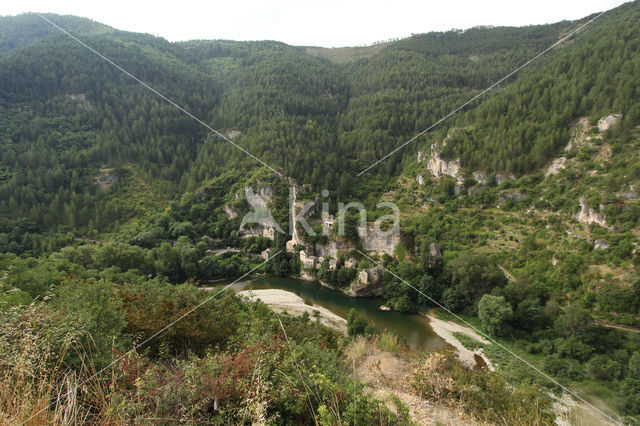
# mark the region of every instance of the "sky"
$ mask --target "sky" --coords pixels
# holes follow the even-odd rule
[[[412,34],[453,29],[464,29],[479,25],[512,26],[552,23],[566,19],[572,20],[621,5],[623,0],[476,0],[472,1],[452,0],[443,1],[375,0],[330,0],[318,1],[296,0],[219,0],[201,1],[185,0],[165,2],[111,0],[107,1],[65,0],[3,0],[0,5],[0,15],[14,15],[26,12],[41,12],[76,15],[92,19],[122,30],[154,34],[172,41],[195,39],[275,40],[294,45],[332,47],[367,45],[377,42],[406,37]]]

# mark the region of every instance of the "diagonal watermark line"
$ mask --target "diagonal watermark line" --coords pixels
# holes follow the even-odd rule
[[[234,284],[241,280],[269,262],[275,257],[282,253],[284,250],[280,250],[274,254],[274,255],[230,283],[197,305],[193,307],[176,319],[140,343],[135,345],[133,348],[118,357],[110,363],[80,383],[77,387],[79,388],[105,371],[121,360],[145,345],[171,327],[182,320],[229,288]],[[49,403],[45,407],[29,417],[28,419],[20,424],[24,425],[36,416],[48,409]]]
[[[356,248],[359,253],[369,260],[382,268],[400,281],[419,293],[430,301],[456,318],[456,319],[472,329],[483,337],[487,339],[538,373],[578,399],[602,415],[609,420],[616,424],[621,424],[621,422],[615,419],[586,400],[573,391],[545,373],[538,368],[509,349],[459,316],[434,299],[427,295],[407,281],[385,267],[374,259]]]
[[[284,177],[282,173],[278,171],[242,147],[237,144],[227,137],[204,122],[169,98],[164,95],[117,64],[76,37],[41,14],[36,12],[38,16],[71,38],[78,43],[92,52],[99,57],[113,66],[138,83],[189,117],[217,135],[236,148],[240,150],[262,165],[266,167],[280,177]]]
[[[593,18],[585,23],[544,50],[494,83],[490,86],[474,96],[425,129],[420,132],[404,143],[381,158],[356,175],[360,176],[386,159],[400,150],[450,117],[454,115],[465,107],[484,95],[503,82],[560,44],[568,39],[575,34],[589,25],[604,14],[607,11],[603,11]]]

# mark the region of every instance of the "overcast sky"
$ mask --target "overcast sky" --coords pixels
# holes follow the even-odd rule
[[[92,1],[88,0],[3,0],[0,5],[0,15],[12,15],[31,11],[70,14],[87,17],[119,29],[158,35],[172,41],[194,39],[276,40],[295,45],[307,45],[331,47],[361,45],[394,38],[401,38],[416,33],[469,28],[477,25],[516,26],[557,22],[564,19],[577,19],[596,12],[608,10],[625,2],[620,0],[483,0],[414,1],[404,0],[326,0],[322,1],[288,0],[211,0],[207,2],[188,0],[165,2],[156,0],[152,2],[125,0]]]

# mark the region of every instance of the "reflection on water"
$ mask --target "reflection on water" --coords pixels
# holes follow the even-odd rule
[[[350,309],[355,308],[361,316],[374,323],[379,331],[387,330],[394,331],[398,337],[413,347],[426,348],[438,348],[446,345],[432,330],[428,324],[428,320],[420,315],[412,315],[395,312],[384,312],[377,309],[384,303],[384,299],[374,298],[352,298],[339,291],[328,289],[315,282],[309,282],[291,278],[267,276],[235,284],[232,287],[236,292],[249,289],[280,289],[292,292],[304,299],[307,304],[322,306],[345,319]]]

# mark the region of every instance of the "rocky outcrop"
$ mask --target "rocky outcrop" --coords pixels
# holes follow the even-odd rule
[[[95,179],[95,183],[102,191],[106,192],[110,190],[117,181],[117,175],[113,169],[101,169],[98,175]]]
[[[359,237],[363,244],[364,249],[368,251],[374,251],[380,253],[385,253],[391,255],[393,254],[397,245],[400,241],[400,237],[399,232],[387,231],[386,232],[381,230],[369,227],[358,227],[357,230]]]
[[[621,119],[623,118],[623,114],[610,114],[610,115],[603,117],[599,120],[597,125],[598,127],[598,131],[601,133],[606,131]]]
[[[490,181],[490,179],[494,178],[497,185],[499,185],[507,181],[515,181],[516,179],[515,175],[510,175],[496,174],[494,175],[479,171],[472,172],[472,178],[477,182],[482,185],[487,185]]]
[[[499,185],[507,181],[514,181],[516,180],[515,176],[511,175],[507,175],[497,174],[495,175],[496,183]]]
[[[237,218],[239,215],[239,210],[232,206],[226,205],[222,209],[225,214],[226,215],[228,220],[232,220]]]
[[[574,217],[577,221],[583,223],[587,224],[596,223],[604,227],[607,227],[606,218],[592,208],[591,209],[583,196],[579,199],[581,210]]]
[[[464,184],[460,182],[456,182],[454,186],[454,193],[457,197],[458,196],[463,193],[466,189],[465,185]]]
[[[623,192],[616,195],[629,200],[636,201],[640,199],[634,185],[631,185],[629,191]]]
[[[238,137],[243,136],[243,133],[239,130],[235,129],[231,129],[226,132],[226,136],[227,138],[232,140]]]
[[[488,183],[489,177],[488,175],[482,172],[476,171],[472,173],[472,175],[473,179],[480,184],[485,185]]]
[[[605,240],[599,239],[594,242],[594,250],[605,250],[609,248],[609,245],[607,241]]]
[[[549,176],[558,174],[560,171],[566,167],[565,163],[566,161],[566,157],[560,157],[556,159],[549,165],[549,166],[545,172],[545,177],[549,177]]]
[[[525,195],[520,193],[515,192],[513,193],[504,193],[499,196],[498,200],[498,204],[499,206],[503,206],[508,201],[516,202],[526,197]]]
[[[476,194],[478,194],[484,191],[484,187],[480,186],[475,186],[468,189],[468,195],[472,196]]]
[[[274,193],[274,187],[269,185],[262,185],[258,182],[256,190],[251,186],[246,186],[244,190],[246,201],[250,208],[250,212],[245,215],[240,226],[239,233],[243,238],[256,236],[260,236],[274,240],[276,232],[283,232],[272,216],[268,207],[272,200]]]
[[[336,240],[332,240],[325,244],[324,245],[316,244],[315,249],[315,255],[322,256],[328,258],[338,258],[338,252],[349,252],[357,247],[352,242],[340,239]]]
[[[245,195],[247,202],[252,209],[256,210],[260,209],[267,208],[272,199],[274,192],[274,188],[269,185],[262,186],[258,183],[257,190],[250,186],[246,186],[244,189]]]
[[[422,186],[424,185],[425,181],[424,182],[424,177],[421,175],[419,173],[416,177],[416,179],[419,185]]]
[[[460,159],[457,159],[449,161],[442,159],[437,151],[432,150],[432,154],[427,164],[427,170],[430,172],[436,177],[448,176],[456,178],[459,174],[461,169],[461,163]]]
[[[85,111],[89,111],[93,110],[93,105],[87,100],[86,95],[87,94],[82,93],[80,94],[69,94],[68,93],[67,98],[74,102],[76,106],[79,110]]]
[[[429,266],[430,268],[434,268],[438,263],[442,261],[443,256],[440,248],[437,244],[433,243],[432,242],[429,246]]]

